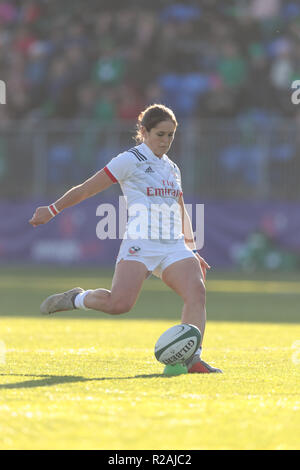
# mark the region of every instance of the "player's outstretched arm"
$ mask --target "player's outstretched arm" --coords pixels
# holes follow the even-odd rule
[[[50,206],[43,206],[37,208],[29,222],[34,227],[46,223],[53,218],[56,214],[69,207],[73,206],[94,195],[110,187],[113,183],[112,181],[103,169],[102,169],[81,184],[72,188]]]

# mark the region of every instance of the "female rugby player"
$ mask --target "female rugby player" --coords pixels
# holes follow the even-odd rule
[[[106,166],[81,184],[72,188],[54,203],[48,206],[38,207],[29,222],[34,227],[46,223],[60,212],[106,189],[115,183],[119,183],[127,200],[129,217],[124,238],[121,244],[116,263],[111,289],[84,290],[78,287],[63,293],[51,295],[41,305],[41,312],[45,314],[75,309],[92,309],[114,315],[128,312],[134,306],[144,281],[152,273],[161,278],[163,282],[177,293],[183,300],[184,304],[181,317],[182,323],[189,323],[195,325],[200,329],[203,341],[206,319],[205,294],[204,280],[209,266],[196,251],[191,223],[184,202],[181,185],[181,177],[179,167],[165,155],[172,144],[177,126],[176,118],[172,110],[162,105],[151,105],[139,115],[137,125],[136,146],[112,159]],[[187,365],[189,373],[211,373],[222,371],[205,363],[201,358],[202,345]],[[131,209],[137,203],[146,209],[147,217],[143,232],[137,240],[135,231],[136,213]],[[173,218],[169,217],[169,232],[164,236],[165,217],[162,227],[157,212],[158,207],[174,207],[178,209],[173,212]],[[179,225],[181,230],[175,230]]]

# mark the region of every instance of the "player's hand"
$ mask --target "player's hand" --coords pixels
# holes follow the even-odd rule
[[[206,280],[206,271],[211,268],[207,262],[198,254],[200,253],[196,253],[196,256],[200,264],[201,269],[203,274],[203,279]]]
[[[43,207],[38,207],[35,211],[32,217],[29,221],[30,224],[34,227],[35,227],[41,224],[45,224],[50,220],[52,219],[52,216],[47,206],[41,206]]]

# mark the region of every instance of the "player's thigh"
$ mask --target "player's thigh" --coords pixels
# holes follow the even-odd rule
[[[138,261],[132,260],[122,260],[117,263],[114,274],[112,282],[111,291],[111,296],[115,302],[127,303],[130,308],[135,302],[141,289],[143,282],[146,278],[148,271],[146,266],[142,263]]]
[[[175,262],[163,270],[162,279],[165,284],[172,289],[179,295],[180,295],[185,302],[193,301],[202,301],[205,296],[205,288],[203,280],[201,268],[198,259],[190,257]]]

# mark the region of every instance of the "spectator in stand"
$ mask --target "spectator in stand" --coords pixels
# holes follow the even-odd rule
[[[129,85],[124,85],[120,87],[118,104],[117,117],[125,121],[128,120],[135,120],[136,116],[140,114],[144,107],[144,102],[141,96],[138,91]]]
[[[287,104],[286,91],[299,72],[300,5],[294,0],[250,0],[246,2],[223,2],[202,0],[201,5],[194,1],[171,3],[156,1],[140,7],[134,2],[126,4],[120,0],[104,8],[100,1],[89,0],[89,8],[82,12],[82,0],[75,0],[63,6],[59,0],[9,0],[0,0],[0,54],[1,78],[7,82],[8,93],[12,98],[8,110],[9,117],[26,119],[34,113],[43,118],[75,118],[86,113],[86,100],[77,98],[81,95],[80,88],[93,82],[101,90],[94,113],[128,119],[128,97],[119,98],[126,85],[138,95],[136,108],[150,99],[147,90],[159,90],[162,101],[174,107],[180,117],[204,116],[236,116],[255,105],[281,115],[295,115],[296,109]]]

